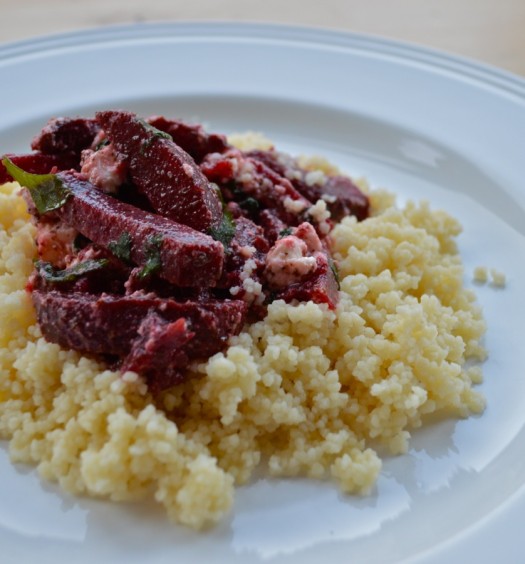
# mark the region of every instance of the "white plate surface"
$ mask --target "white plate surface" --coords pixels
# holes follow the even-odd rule
[[[215,529],[204,534],[169,525],[160,509],[148,504],[119,505],[65,496],[54,486],[41,482],[33,470],[9,464],[6,443],[0,443],[0,561],[4,563],[140,563],[194,562],[290,564],[360,562],[476,563],[520,562],[525,550],[523,527],[525,515],[525,306],[522,297],[525,263],[525,81],[502,72],[442,54],[378,39],[311,29],[259,25],[187,23],[110,28],[41,39],[0,47],[0,153],[27,151],[30,138],[51,115],[91,114],[94,110],[121,106],[143,114],[160,113],[203,121],[213,130],[226,132],[252,130],[264,132],[286,151],[325,155],[348,173],[367,176],[374,186],[386,186],[405,198],[425,199],[457,216],[465,227],[459,245],[466,265],[465,284],[470,287],[474,266],[486,265],[507,273],[507,288],[475,287],[489,326],[486,341],[490,354],[482,387],[489,405],[482,417],[436,424],[415,434],[409,454],[386,460],[376,491],[364,500],[340,495],[334,485],[300,480],[260,480],[238,490],[233,514]]]

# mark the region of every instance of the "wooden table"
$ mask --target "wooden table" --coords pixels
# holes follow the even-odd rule
[[[231,20],[258,21],[328,27],[384,36],[436,48],[478,60],[525,76],[525,0],[324,0],[316,2],[308,0],[64,0],[0,0],[0,42],[15,41],[32,37],[103,25],[151,21],[182,20]]]

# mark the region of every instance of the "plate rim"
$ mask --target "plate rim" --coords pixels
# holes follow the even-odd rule
[[[328,27],[245,21],[221,20],[171,20],[97,26],[58,33],[47,34],[12,42],[0,43],[0,65],[18,58],[37,54],[41,56],[48,52],[88,45],[164,38],[179,39],[196,39],[204,34],[208,38],[237,38],[248,37],[253,40],[273,41],[277,40],[292,43],[308,43],[363,52],[380,57],[390,57],[402,61],[426,66],[449,73],[460,79],[469,79],[525,100],[525,77],[483,61],[412,42],[385,37],[381,35]]]

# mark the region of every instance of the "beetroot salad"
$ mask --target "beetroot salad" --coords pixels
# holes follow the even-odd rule
[[[202,126],[156,116],[143,119],[127,111],[99,111],[94,118],[53,118],[33,140],[30,154],[5,155],[0,166],[0,182],[19,181],[37,230],[37,260],[28,284],[42,333],[47,340],[101,358],[124,371],[138,372],[154,394],[181,382],[191,361],[207,359],[227,346],[230,337],[239,333],[244,325],[262,318],[272,300],[320,302],[335,310],[338,298],[337,268],[330,255],[330,233],[333,223],[350,214],[361,220],[368,216],[369,200],[345,175],[316,175],[300,166],[295,158],[274,149],[243,151],[231,146],[224,135],[206,133]]]

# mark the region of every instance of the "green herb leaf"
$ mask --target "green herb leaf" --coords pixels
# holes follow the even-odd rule
[[[151,145],[154,142],[158,139],[164,139],[173,140],[172,136],[167,133],[160,130],[148,123],[144,120],[139,118],[138,121],[146,131],[153,135],[147,140],[143,142],[140,151],[143,154]]]
[[[151,133],[156,137],[161,138],[172,140],[173,139],[171,135],[167,133],[156,128],[144,120],[139,118],[138,120],[145,130]]]
[[[246,211],[253,214],[257,213],[260,207],[260,204],[255,198],[249,197],[239,203],[239,206]]]
[[[54,174],[31,174],[16,166],[9,158],[3,157],[2,163],[10,175],[21,185],[27,188],[36,207],[39,213],[43,214],[57,209],[63,206],[71,194],[70,190],[64,186],[62,181]]]
[[[278,238],[284,238],[284,237],[292,235],[292,234],[293,231],[291,227],[287,227],[279,232]]]
[[[103,138],[95,147],[95,151],[98,151],[107,146],[108,146],[110,142],[108,138]]]
[[[118,258],[123,261],[127,263],[131,263],[131,246],[132,240],[131,236],[128,232],[124,231],[120,235],[117,241],[113,241],[108,244],[108,249]]]
[[[162,265],[161,258],[161,250],[163,238],[160,234],[148,236],[145,244],[144,251],[147,258],[146,263],[137,276],[141,278],[145,278],[159,271]]]
[[[231,213],[224,209],[222,221],[219,226],[210,228],[209,233],[214,239],[222,243],[225,249],[229,246],[235,234],[235,223],[231,215]]]
[[[96,260],[89,260],[79,263],[72,267],[61,270],[56,270],[51,263],[40,261],[36,262],[35,266],[42,278],[48,282],[57,283],[71,282],[76,280],[80,277],[85,274],[105,267],[108,263],[108,259],[100,259]]]
[[[331,269],[333,274],[336,281],[338,290],[342,289],[341,288],[340,283],[340,278],[338,269],[333,259],[330,258],[328,259],[330,268]]]

